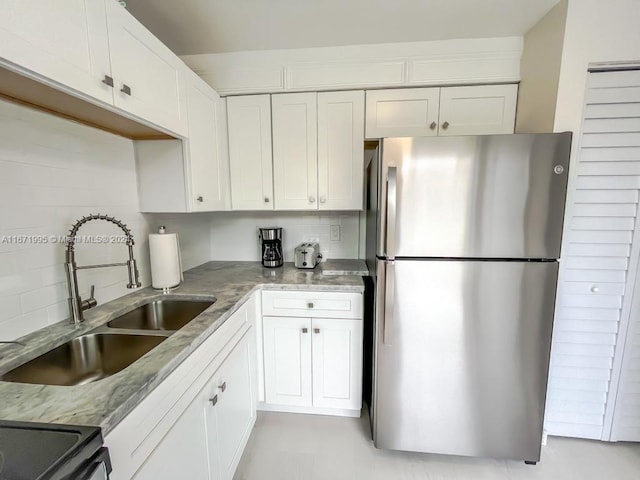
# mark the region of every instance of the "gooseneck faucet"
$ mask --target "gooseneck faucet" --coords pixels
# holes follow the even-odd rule
[[[69,295],[68,301],[71,323],[78,324],[84,320],[83,311],[96,306],[97,302],[94,296],[94,286],[91,287],[90,299],[82,300],[79,293],[77,275],[77,270],[121,266],[126,266],[128,270],[129,280],[127,287],[131,289],[140,287],[139,274],[133,252],[134,239],[132,234],[125,224],[113,217],[100,214],[91,214],[75,222],[70,231],[66,240],[65,263],[65,268],[67,284]],[[103,220],[114,224],[121,228],[125,234],[129,257],[126,262],[118,263],[78,266],[75,261],[75,253],[74,249],[77,233],[80,227],[92,220]]]

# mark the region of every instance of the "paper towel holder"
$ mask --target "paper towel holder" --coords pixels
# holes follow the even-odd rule
[[[176,252],[178,267],[180,274],[179,280],[176,284],[169,286],[157,287],[153,286],[153,268],[152,271],[152,288],[160,291],[164,294],[168,294],[170,293],[179,287],[184,279],[182,267],[182,262],[180,253],[179,240],[177,234],[175,234]],[[162,225],[158,227],[157,235],[162,235],[167,234],[167,230],[165,226]],[[151,263],[153,264],[153,260]]]

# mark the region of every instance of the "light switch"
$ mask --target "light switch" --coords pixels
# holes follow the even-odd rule
[[[331,225],[330,228],[330,240],[332,241],[336,241],[336,242],[340,241],[341,234],[340,229],[340,225]]]

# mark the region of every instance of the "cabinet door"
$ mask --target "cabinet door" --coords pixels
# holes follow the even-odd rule
[[[186,155],[185,165],[189,168],[190,178],[190,203],[192,211],[216,211],[228,209],[228,196],[229,184],[228,159],[224,147],[225,138],[221,135],[224,131],[221,124],[226,124],[226,116],[224,110],[224,101],[206,84],[195,81],[187,85],[189,139],[185,141]]]
[[[318,93],[318,193],[320,210],[359,210],[363,208],[364,160],[364,91]]]
[[[301,406],[312,406],[311,361],[311,319],[298,317],[263,317],[263,339],[265,378],[265,392],[266,402],[271,404]]]
[[[209,476],[209,463],[207,447],[207,437],[211,434],[207,430],[207,425],[205,417],[206,409],[202,407],[208,403],[205,392],[201,391],[183,413],[146,460],[133,477],[133,480],[155,480],[164,478],[171,479],[185,478],[207,480],[215,480],[219,478],[216,470],[215,475]]]
[[[116,1],[108,0],[106,5],[111,63],[114,81],[114,106],[178,135],[187,136],[186,104],[181,70],[184,66],[177,56],[147,30]]]
[[[415,88],[409,89],[371,90],[366,92],[366,138],[419,136],[436,136],[438,132],[438,117],[440,88]]]
[[[51,0],[38,2],[19,0],[3,0],[0,18],[0,63],[7,61],[54,82],[108,103],[113,104],[113,89],[101,81],[105,75],[111,75],[104,0]]]
[[[255,420],[256,404],[254,398],[252,378],[251,345],[250,339],[254,332],[252,328],[229,355],[220,369],[213,390],[218,399],[215,409],[217,436],[217,449],[221,480],[231,480],[242,455],[244,446]]]
[[[227,109],[230,167],[232,210],[273,210],[273,188],[271,126],[271,107],[269,95],[253,95],[254,96],[227,97]]]
[[[462,135],[505,134],[514,133],[515,115],[517,96],[517,85],[508,85],[476,86],[442,88],[440,96],[440,123],[439,136]]]
[[[313,367],[313,407],[319,407],[349,409],[360,409],[362,401],[362,346],[363,324],[362,320],[333,319],[319,319],[312,319],[313,335],[312,347],[313,355],[312,363]]]
[[[318,160],[317,151],[317,93],[272,94],[273,161],[274,165],[274,181],[275,209],[280,210],[302,210],[317,209],[317,164]]]

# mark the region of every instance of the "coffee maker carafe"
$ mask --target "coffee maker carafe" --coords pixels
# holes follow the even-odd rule
[[[282,241],[282,227],[269,227],[267,228],[259,228],[262,250],[262,266],[272,268],[283,266]]]

